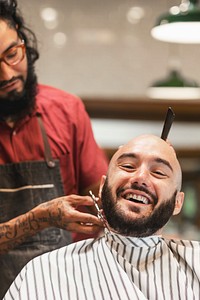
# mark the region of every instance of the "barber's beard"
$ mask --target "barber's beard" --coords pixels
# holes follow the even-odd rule
[[[35,97],[37,93],[37,78],[35,74],[34,66],[33,65],[29,65],[28,70],[28,74],[26,82],[24,82],[24,80],[22,76],[17,77],[17,79],[21,80],[24,86],[22,92],[18,92],[14,90],[8,93],[5,97],[1,96],[0,99],[0,118],[5,120],[9,118],[10,120],[15,121],[22,118],[27,115],[31,113],[34,108],[35,104]],[[0,85],[3,84],[0,81]],[[11,81],[15,79],[14,77]]]
[[[136,237],[144,237],[152,235],[159,231],[169,220],[173,213],[175,206],[175,202],[177,191],[175,191],[174,195],[169,199],[158,205],[158,207],[154,207],[153,212],[148,216],[139,218],[132,218],[125,213],[121,207],[119,207],[118,203],[114,201],[111,191],[111,189],[108,184],[107,179],[103,187],[101,196],[103,209],[106,218],[108,223],[112,229],[118,233],[124,235]]]

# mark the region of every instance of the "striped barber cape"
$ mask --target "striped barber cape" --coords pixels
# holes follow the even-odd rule
[[[196,241],[174,240],[167,240],[159,236],[152,236],[145,238],[139,238],[127,237],[105,231],[105,235],[96,240],[90,239],[78,242],[42,255],[37,257],[29,262],[22,270],[15,280],[6,294],[4,300],[92,300],[125,300],[130,299],[147,300],[200,300],[200,243]]]

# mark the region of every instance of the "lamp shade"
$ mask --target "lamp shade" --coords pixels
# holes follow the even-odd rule
[[[200,9],[196,3],[199,1],[191,0],[189,1],[184,1],[178,6],[170,8],[169,12],[162,15],[158,18],[154,27],[152,28],[151,33],[154,38],[162,41],[174,43],[184,43],[191,44],[200,43]]]
[[[172,70],[166,78],[162,80],[159,80],[155,82],[148,88],[147,92],[147,96],[154,99],[162,99],[171,100],[169,99],[177,100],[196,99],[200,100],[200,88],[196,81],[186,79],[176,70]]]

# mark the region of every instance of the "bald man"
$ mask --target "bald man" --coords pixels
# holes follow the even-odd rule
[[[167,222],[171,216],[179,213],[183,204],[184,196],[183,192],[181,192],[182,172],[174,150],[170,145],[158,137],[150,135],[143,135],[132,140],[127,144],[119,148],[111,160],[107,176],[103,176],[101,184],[100,195],[103,205],[103,209],[109,224],[116,232],[132,236],[142,237],[158,233]]]
[[[182,172],[174,150],[170,144],[155,135],[144,135],[131,140],[128,144],[121,146],[111,159],[107,175],[102,177],[99,194],[103,207],[104,222],[106,226],[104,235],[97,239],[90,239],[67,246],[35,258],[26,265],[16,279],[5,296],[4,300],[49,299],[89,300],[93,299],[104,300],[125,300],[130,299],[147,300],[155,300],[200,299],[200,245],[198,241],[170,240],[162,237],[162,230],[172,215],[178,214],[181,210],[184,199],[184,194],[181,190]]]

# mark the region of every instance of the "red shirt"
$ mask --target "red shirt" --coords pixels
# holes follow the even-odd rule
[[[40,128],[37,120],[36,111],[41,114],[44,125],[48,138],[53,158],[58,158],[60,162],[61,172],[64,188],[66,194],[79,193],[90,185],[94,184],[100,180],[102,174],[106,174],[107,166],[107,160],[104,153],[95,142],[89,117],[85,110],[83,103],[78,97],[49,86],[40,85],[36,99],[37,108],[31,116],[27,116],[21,121],[17,123],[14,128],[10,128],[5,122],[0,121],[0,164],[27,161],[40,160],[44,160],[44,146]]]

